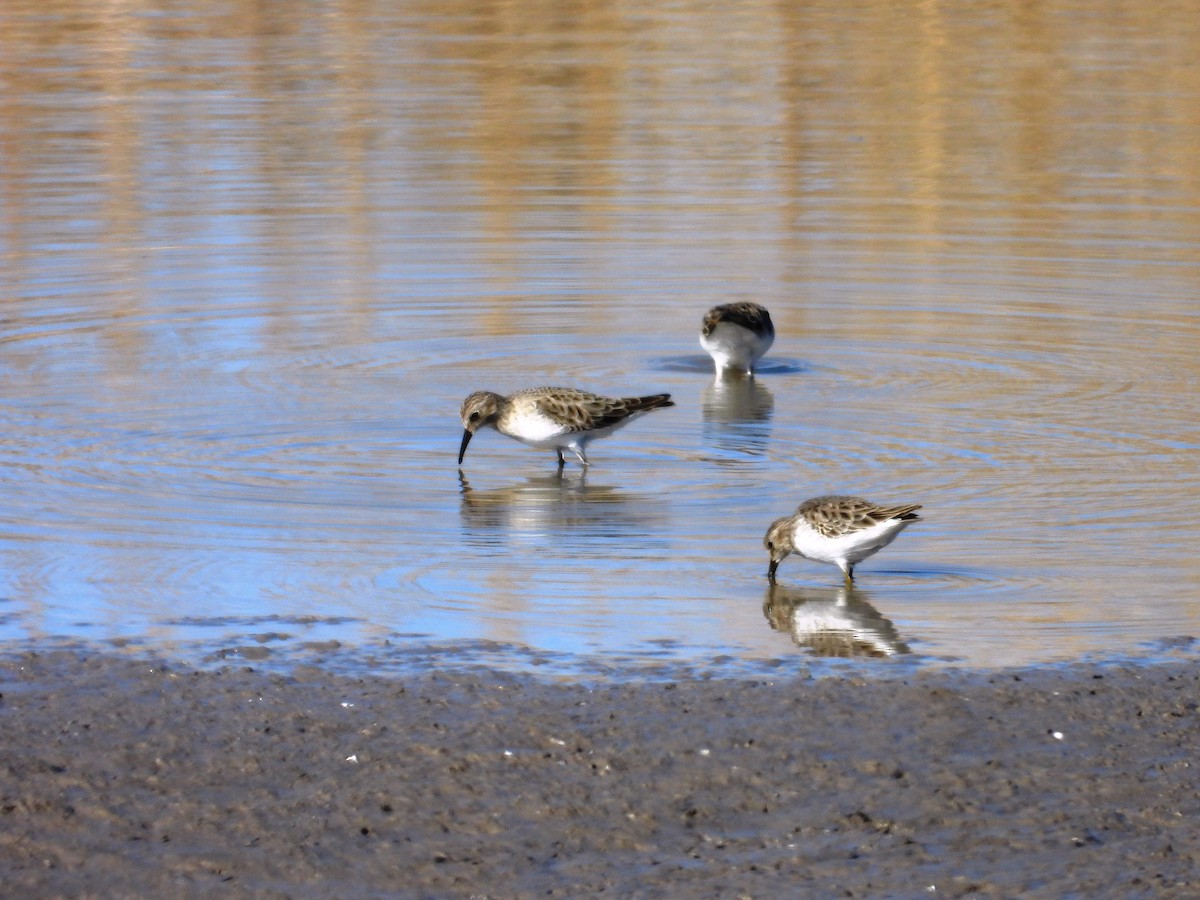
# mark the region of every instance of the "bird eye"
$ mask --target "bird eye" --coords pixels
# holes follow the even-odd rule
[[[772,541],[768,541],[766,545],[769,551],[773,551],[774,547],[774,543]]]
[[[476,411],[470,414],[469,418],[471,422],[477,421],[480,417],[480,412]]]

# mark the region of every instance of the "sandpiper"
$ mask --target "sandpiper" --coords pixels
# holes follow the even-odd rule
[[[611,398],[572,388],[542,387],[518,391],[506,397],[490,391],[479,391],[471,394],[463,402],[459,415],[465,428],[458,459],[461,466],[469,441],[479,429],[489,426],[510,437],[534,447],[555,449],[560,470],[565,464],[564,450],[570,449],[585,468],[589,465],[585,449],[590,440],[607,436],[647,411],[675,405],[667,393],[639,397]]]
[[[739,302],[715,306],[707,312],[703,320],[700,336],[700,345],[712,356],[718,373],[735,372],[752,375],[756,363],[772,345],[775,335],[774,327],[767,309],[753,302]]]
[[[764,538],[764,545],[771,557],[767,577],[773,581],[779,563],[792,552],[812,560],[834,564],[843,572],[846,584],[852,584],[854,566],[886,546],[905,528],[921,518],[914,512],[922,507],[918,504],[881,507],[859,497],[831,495],[809,499],[801,503],[793,515],[783,517],[772,523]]]

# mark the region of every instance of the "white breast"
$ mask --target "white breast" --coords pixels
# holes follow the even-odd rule
[[[566,446],[560,439],[568,431],[563,424],[534,410],[528,410],[508,417],[504,424],[504,433],[531,446],[543,447]]]
[[[700,344],[709,353],[720,368],[749,368],[765,353],[773,341],[773,336],[757,335],[742,326],[724,322],[717,325],[709,335],[700,334]]]

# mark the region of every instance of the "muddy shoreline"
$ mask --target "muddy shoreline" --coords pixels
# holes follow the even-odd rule
[[[235,665],[215,672],[95,651],[54,651],[13,655],[0,661],[0,870],[11,896],[451,897],[1084,896],[1195,896],[1200,889],[1200,783],[1198,779],[1200,668],[1192,662],[1072,667],[986,674],[955,672],[905,673],[899,677],[703,679],[585,686],[478,669],[398,678],[348,677],[305,666],[284,676]]]

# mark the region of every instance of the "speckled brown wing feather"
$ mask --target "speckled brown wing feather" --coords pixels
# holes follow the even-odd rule
[[[914,512],[922,507],[919,503],[889,507],[879,507],[862,498],[832,495],[808,499],[798,507],[797,514],[801,515],[813,529],[823,536],[831,538],[861,530],[891,519],[911,520],[920,518]]]
[[[768,311],[760,305],[750,302],[739,302],[715,306],[705,315],[702,326],[702,333],[707,336],[711,334],[714,328],[723,321],[738,325],[758,334],[767,333],[774,334],[774,328]]]
[[[563,388],[532,389],[529,393],[543,414],[561,423],[571,432],[596,430],[616,424],[635,413],[674,405],[667,393],[635,398],[610,398],[575,389]]]

